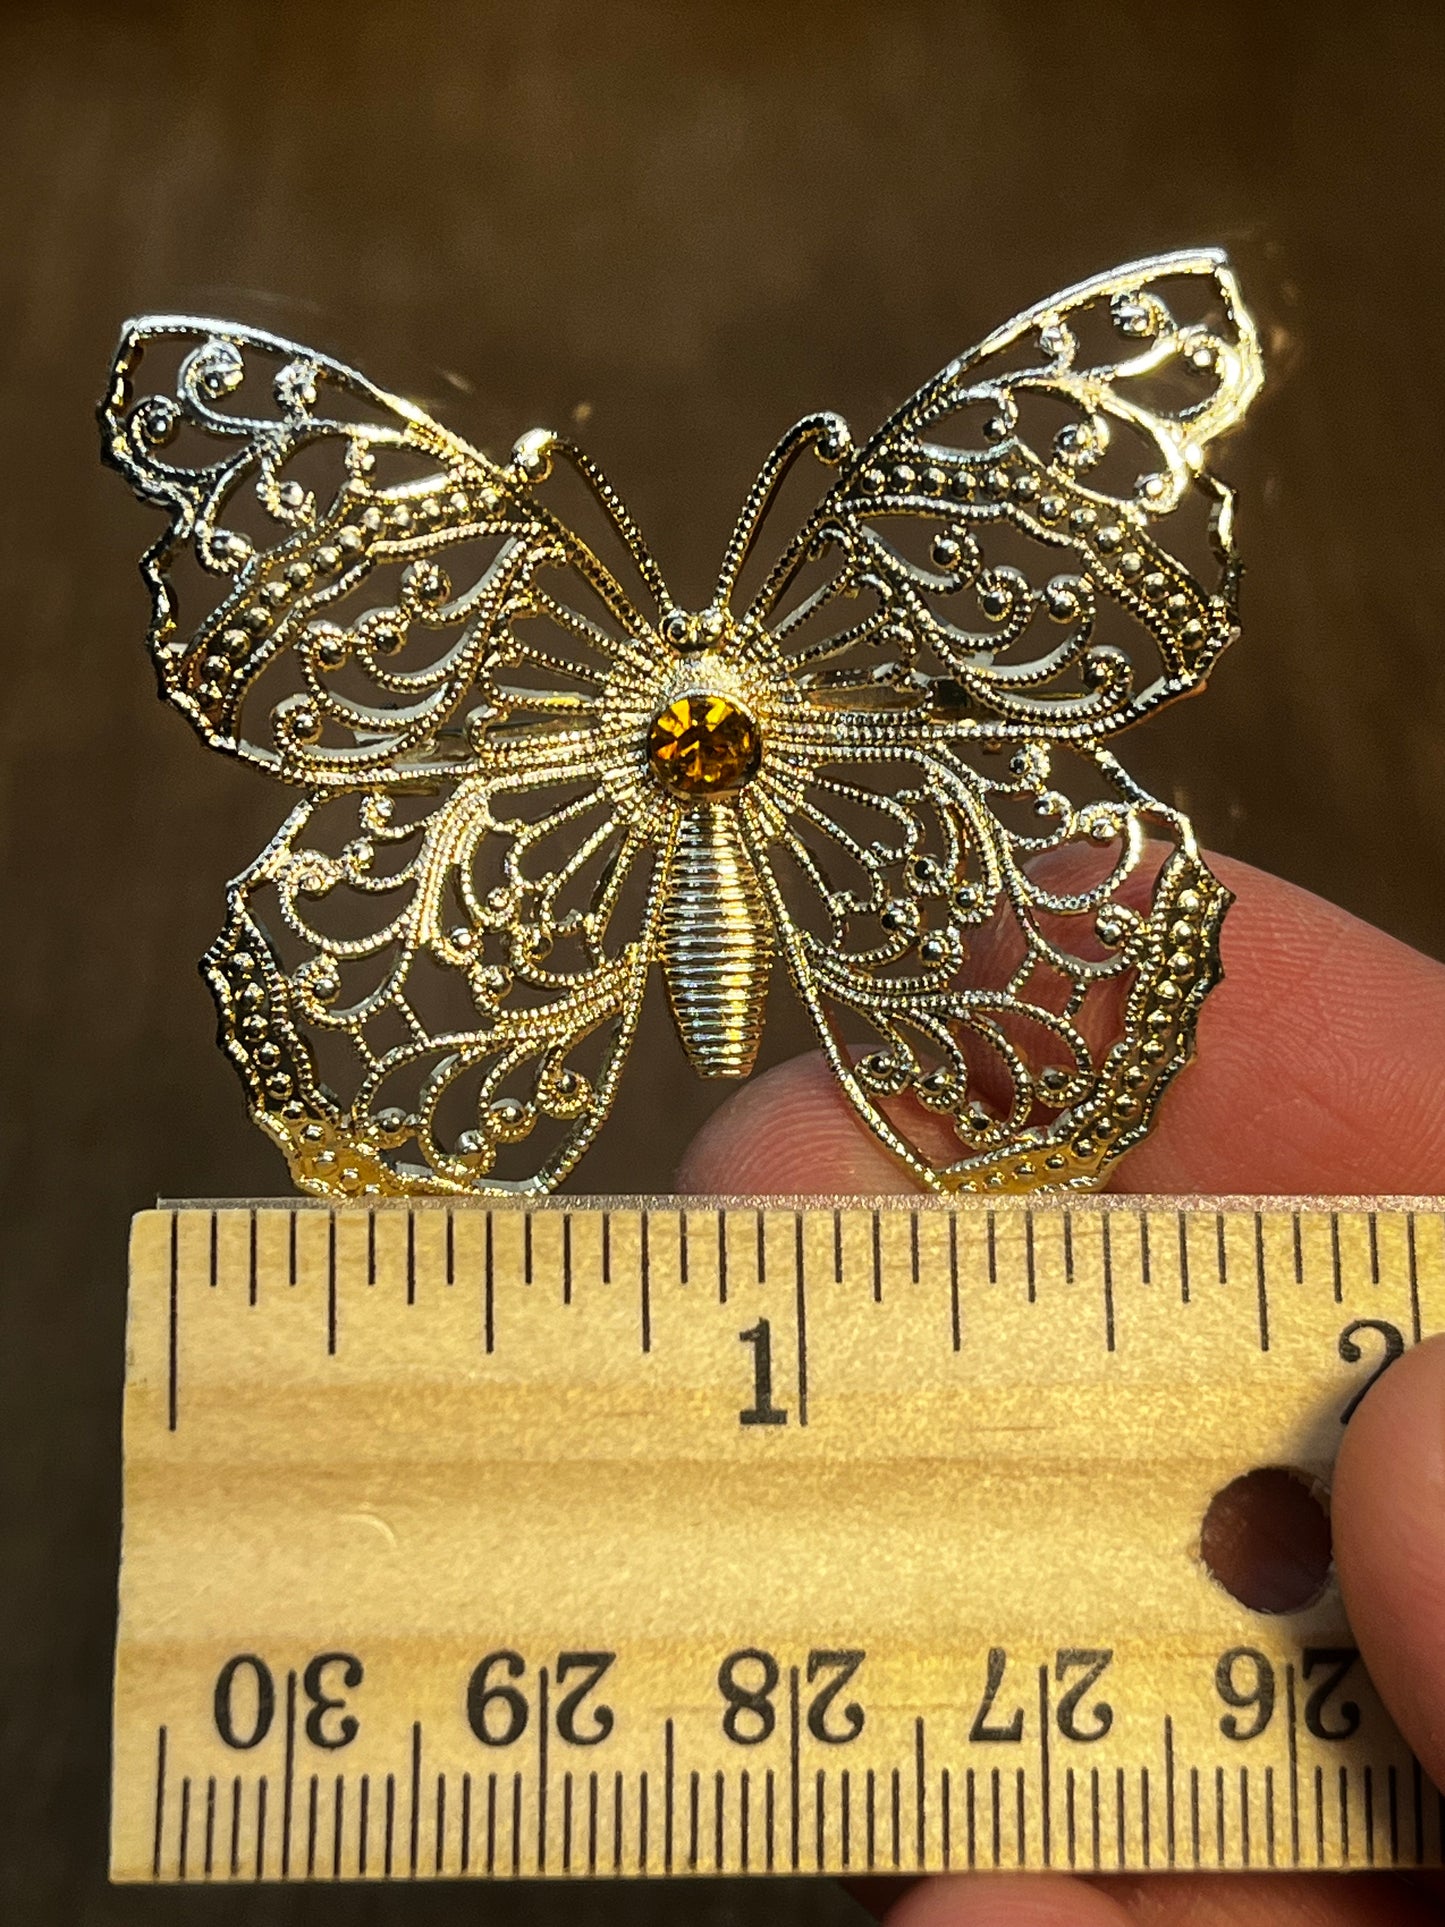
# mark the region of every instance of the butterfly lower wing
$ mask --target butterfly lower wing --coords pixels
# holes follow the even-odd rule
[[[1205,867],[1184,818],[1140,790],[1105,750],[1068,751],[1038,740],[1018,747],[994,769],[969,763],[942,734],[911,744],[860,728],[819,761],[760,853],[791,978],[848,1097],[870,1129],[925,1184],[947,1191],[1096,1185],[1121,1153],[1146,1133],[1162,1089],[1192,1054],[1197,1010],[1219,974],[1218,931],[1229,895]],[[1071,801],[1061,789],[1063,760],[1085,801]]]
[[[343,1195],[550,1190],[574,1164],[603,1122],[635,1029],[659,920],[658,887],[647,845],[599,787],[597,764],[576,744],[549,766],[469,777],[449,786],[439,802],[377,789],[341,798],[319,791],[296,808],[271,846],[230,888],[228,923],[204,964],[220,1012],[221,1040],[242,1074],[254,1118],[282,1148],[301,1189]]]
[[[1202,251],[1137,263],[1043,301],[940,372],[842,463],[840,476],[760,589],[750,614],[794,664],[800,683],[835,700],[891,698],[954,719],[961,729],[998,738],[1098,741],[1197,685],[1238,626],[1231,494],[1207,469],[1209,444],[1240,422],[1262,379],[1257,336],[1223,256]]]

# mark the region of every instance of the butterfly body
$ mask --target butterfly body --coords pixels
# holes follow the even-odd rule
[[[741,1079],[750,1073],[762,1038],[765,1006],[774,953],[770,912],[734,803],[705,802],[684,812],[669,860],[670,869],[662,927],[661,959],[668,997],[679,1036],[695,1069],[704,1077]]]
[[[547,1190],[570,1171],[606,1117],[650,978],[660,975],[684,1049],[704,1077],[745,1076],[758,1052],[769,980],[782,966],[858,1116],[920,1181],[948,1191],[1092,1186],[1148,1127],[1164,1088],[1192,1053],[1196,1015],[1219,972],[1218,932],[1227,902],[1179,812],[1141,789],[1112,753],[1115,735],[1200,682],[1238,627],[1232,497],[1205,465],[1209,442],[1240,420],[1262,378],[1256,337],[1223,257],[1205,250],[1134,264],[1040,303],[944,369],[859,445],[836,414],[810,415],[782,438],[747,496],[708,606],[679,610],[617,493],[580,449],[535,430],[497,462],[329,356],[233,323],[154,316],[125,329],[101,415],[106,456],[169,521],[141,564],[155,604],[150,643],[162,690],[210,745],[253,764],[300,795],[274,841],[231,885],[226,925],[204,964],[251,1108],[306,1189],[331,1195]],[[815,508],[767,564],[762,541],[782,478],[811,455],[831,476]],[[558,466],[581,477],[617,561],[548,504]]]

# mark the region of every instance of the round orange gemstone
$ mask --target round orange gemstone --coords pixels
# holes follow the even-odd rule
[[[754,718],[731,700],[718,694],[700,693],[681,696],[660,712],[651,725],[648,740],[649,763],[656,776],[676,794],[691,797],[709,796],[737,789],[755,774],[761,757],[761,736]]]

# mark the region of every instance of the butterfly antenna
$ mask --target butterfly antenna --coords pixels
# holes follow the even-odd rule
[[[565,459],[588,487],[616,533],[627,549],[660,613],[672,607],[672,599],[662,574],[647,545],[636,522],[603,472],[578,446],[566,439],[548,435],[545,446],[546,455]]]
[[[846,422],[837,413],[821,412],[798,421],[770,453],[746,498],[727,545],[713,601],[715,607],[728,608],[739,575],[754,544],[759,529],[782,484],[800,455],[808,448],[814,448],[820,460],[833,467],[853,451],[852,437]]]

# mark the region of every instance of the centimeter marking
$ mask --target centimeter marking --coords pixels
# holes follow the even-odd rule
[[[1445,1864],[1445,1800],[1425,1782],[1364,1677],[1333,1587],[1295,1614],[1259,1616],[1226,1597],[1189,1552],[1211,1493],[1254,1464],[1285,1464],[1326,1483],[1344,1422],[1379,1370],[1445,1320],[1445,1206],[1427,1201],[1077,1200],[1066,1206],[630,1202],[444,1207],[192,1206],[142,1215],[134,1234],[126,1412],[126,1545],[117,1669],[113,1870],[117,1879],[218,1881],[987,1869],[1430,1866]]]
[[[413,1722],[404,1766],[384,1773],[296,1772],[296,1674],[286,1677],[286,1760],[275,1792],[269,1775],[183,1775],[177,1789],[168,1783],[168,1727],[156,1734],[151,1878],[254,1878],[570,1874],[1072,1870],[1279,1869],[1438,1866],[1445,1851],[1445,1796],[1426,1784],[1418,1762],[1316,1764],[1302,1779],[1299,1767],[1295,1667],[1288,1668],[1289,1768],[1179,1763],[1169,1714],[1160,1722],[1159,1759],[1136,1769],[1064,1766],[1062,1840],[1054,1838],[1058,1793],[1048,1760],[1049,1668],[1039,1668],[1039,1767],[934,1767],[929,1760],[927,1716],[916,1716],[911,1759],[887,1768],[800,1770],[795,1697],[790,1769],[677,1769],[673,1721],[664,1722],[663,1770],[562,1771],[559,1820],[549,1814],[546,1748],[532,1770],[424,1770],[426,1724]],[[939,1852],[930,1852],[935,1814]],[[655,1826],[660,1777],[661,1825]]]

